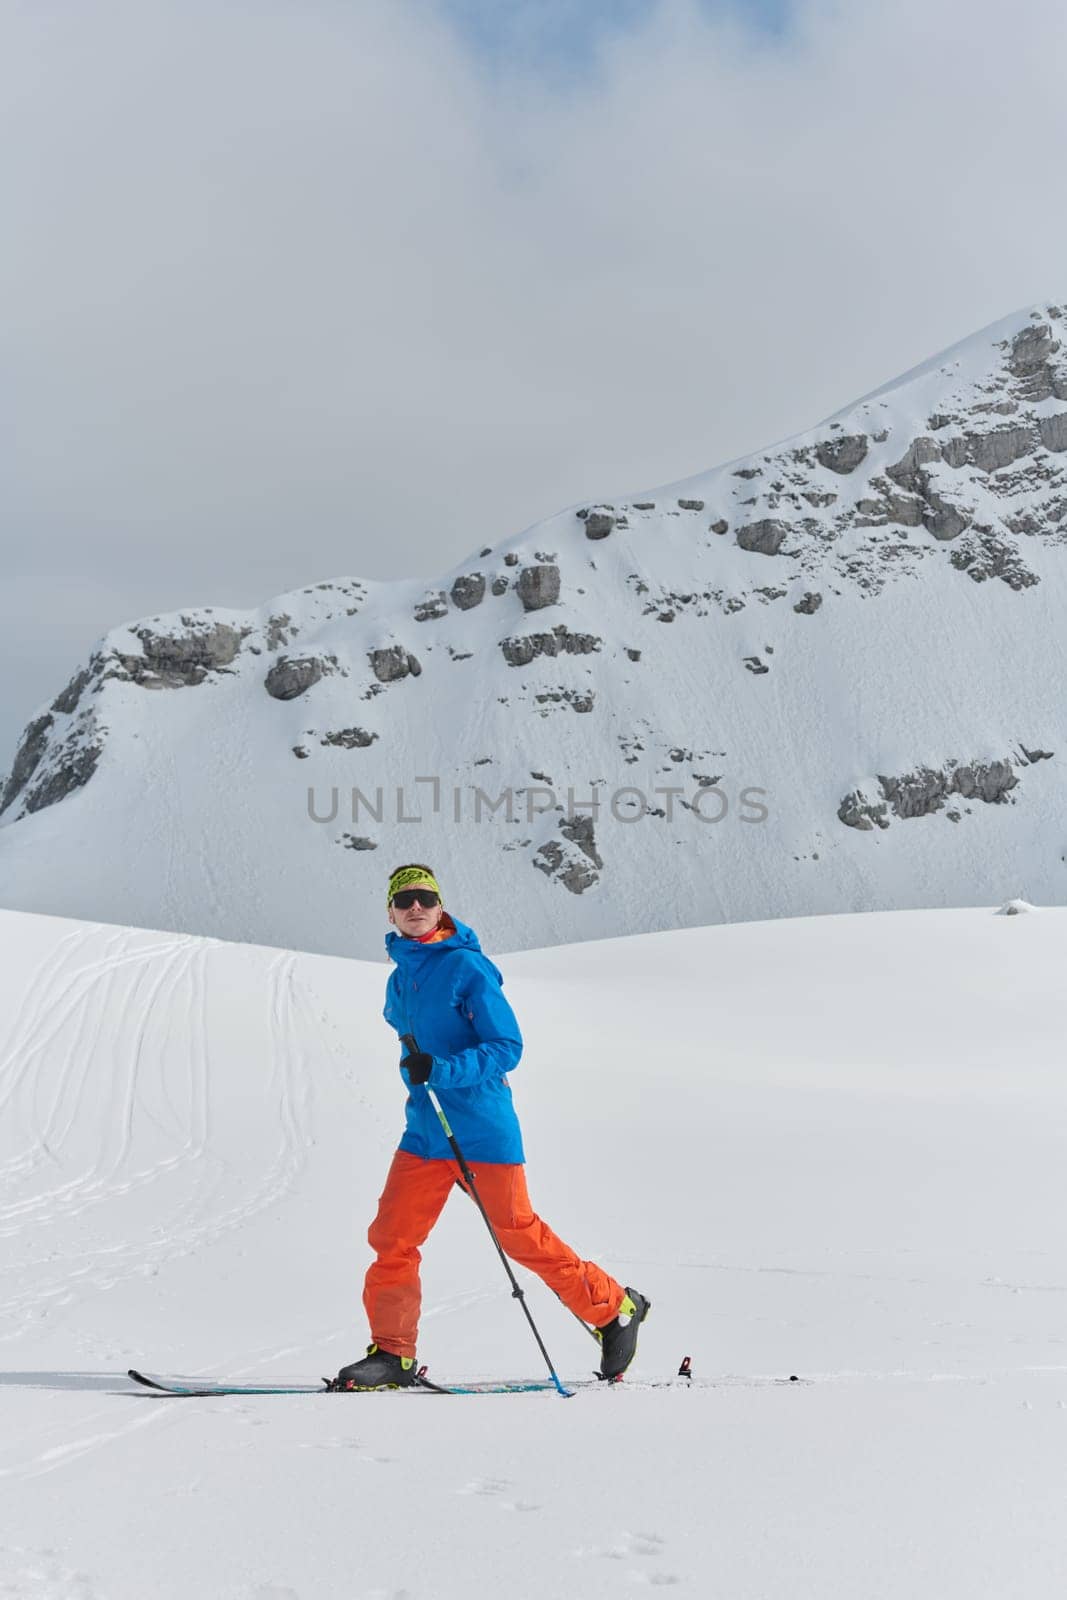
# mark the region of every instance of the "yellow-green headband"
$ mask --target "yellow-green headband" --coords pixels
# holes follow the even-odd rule
[[[405,889],[423,887],[433,890],[443,902],[443,898],[438,884],[432,873],[418,866],[410,866],[398,869],[389,879],[387,905],[390,905],[396,893]]]

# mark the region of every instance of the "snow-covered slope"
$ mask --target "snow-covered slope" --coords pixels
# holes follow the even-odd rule
[[[652,1297],[633,1378],[669,1373],[690,1353],[700,1383],[688,1392],[628,1389],[449,1401],[407,1395],[167,1402],[131,1392],[129,1364],[240,1375],[317,1377],[361,1349],[364,1231],[402,1121],[395,1043],[379,1018],[382,966],[4,912],[0,921],[0,1593],[33,1600],[354,1600],[498,1595],[605,1600],[646,1584],[736,1600],[1052,1600],[1062,1594],[1067,1363],[1062,1207],[1065,1100],[1059,987],[1067,953],[1067,912],[969,910],[747,924],[521,953],[502,964],[529,1043],[512,1085],[525,1130],[534,1203],[561,1232]],[[538,1354],[474,1209],[455,1197],[425,1250],[422,1355],[438,1377],[538,1375]],[[530,1306],[564,1375],[588,1372],[593,1346],[540,1283],[525,1277]],[[796,1372],[808,1385],[757,1384]]]
[[[1067,604],[1067,329],[1062,308],[1046,304],[989,328],[799,438],[677,485],[570,509],[464,563],[432,584],[324,581],[249,613],[206,609],[136,622],[108,634],[84,670],[27,728],[1,799],[0,903],[332,953],[377,953],[383,876],[397,860],[430,860],[457,904],[475,894],[490,942],[511,949],[672,926],[829,911],[977,903],[1014,894],[1056,903],[1067,887],[1063,697]]]

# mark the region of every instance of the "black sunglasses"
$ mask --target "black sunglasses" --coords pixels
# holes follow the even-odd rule
[[[416,903],[425,908],[430,909],[440,904],[439,895],[433,890],[422,888],[416,888],[398,891],[393,897],[392,904],[394,908],[404,911],[411,909]]]

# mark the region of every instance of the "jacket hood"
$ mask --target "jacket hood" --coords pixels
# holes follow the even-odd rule
[[[437,951],[453,950],[460,948],[482,953],[480,942],[476,933],[472,928],[452,916],[455,932],[448,938],[425,944],[417,940],[407,938],[393,928],[385,935],[385,948],[390,958],[399,964],[417,954],[421,956],[430,955]]]

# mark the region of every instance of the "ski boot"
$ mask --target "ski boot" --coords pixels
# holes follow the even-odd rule
[[[381,1349],[374,1343],[367,1347],[366,1357],[342,1368],[329,1386],[336,1391],[352,1391],[408,1387],[415,1384],[417,1371],[415,1358],[404,1358]]]
[[[632,1362],[636,1350],[639,1327],[650,1310],[650,1302],[638,1291],[627,1287],[618,1312],[613,1320],[595,1332],[602,1345],[602,1356],[599,1376],[608,1381],[617,1381]]]

